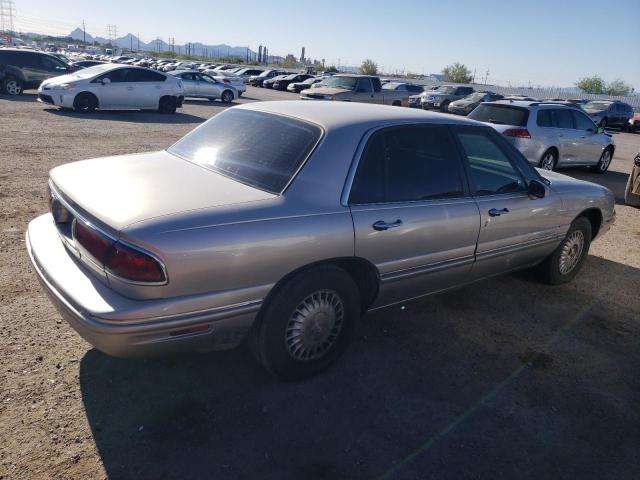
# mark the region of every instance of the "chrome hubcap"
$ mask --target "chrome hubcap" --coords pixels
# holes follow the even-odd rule
[[[603,171],[607,170],[611,160],[611,154],[609,150],[606,150],[608,151],[603,152],[600,163],[600,170]]]
[[[547,153],[544,157],[542,163],[542,168],[548,170],[553,170],[554,164],[554,157],[552,153]]]
[[[582,255],[584,244],[584,236],[581,230],[575,230],[565,241],[561,249],[559,269],[561,274],[566,275],[572,271],[578,263]]]
[[[20,86],[17,82],[12,80],[7,83],[6,86],[7,93],[11,95],[16,95],[20,94],[21,90]]]
[[[322,290],[313,293],[304,299],[296,308],[287,324],[285,336],[285,340],[287,351],[294,359],[304,361],[314,360],[320,358],[333,346],[341,331],[344,321],[344,309],[342,301],[335,292],[328,290]]]

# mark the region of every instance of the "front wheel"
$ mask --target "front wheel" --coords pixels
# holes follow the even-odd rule
[[[6,78],[2,84],[2,90],[5,94],[13,96],[19,95],[23,93],[23,86],[22,82],[18,79],[11,77]]]
[[[360,315],[360,300],[358,288],[348,274],[341,269],[333,266],[323,266],[311,269],[294,276],[278,290],[263,308],[251,333],[250,342],[255,358],[270,372],[281,379],[294,380],[313,375],[325,369],[339,358],[351,340],[356,322]]]
[[[89,113],[94,111],[98,106],[98,102],[96,97],[92,94],[87,92],[83,92],[76,96],[73,103],[73,107],[76,112],[83,113]]]
[[[587,218],[582,216],[575,219],[565,237],[561,243],[552,254],[548,257],[537,267],[540,278],[546,283],[553,285],[557,285],[569,282],[575,277],[581,268],[588,254],[592,236],[591,224]]]
[[[610,165],[612,157],[612,152],[610,148],[606,148],[602,153],[599,161],[596,165],[592,167],[592,170],[597,173],[603,174],[607,171]]]

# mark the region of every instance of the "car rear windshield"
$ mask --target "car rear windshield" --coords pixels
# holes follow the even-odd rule
[[[496,124],[501,124],[519,126],[526,126],[529,113],[527,109],[508,105],[480,104],[477,108],[470,113],[468,117],[474,120]]]
[[[170,147],[169,152],[203,167],[248,185],[273,193],[281,193],[306,159],[322,135],[322,130],[317,126],[298,120],[273,114],[246,110],[231,109],[217,115]]]

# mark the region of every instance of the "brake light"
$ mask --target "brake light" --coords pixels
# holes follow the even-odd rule
[[[82,246],[81,255],[85,253],[96,263],[103,267],[107,272],[124,280],[143,283],[166,283],[166,275],[160,262],[150,255],[133,247],[128,246],[103,234],[80,221],[75,220],[73,224],[73,236],[77,245]]]
[[[91,258],[102,266],[105,256],[114,243],[114,240],[106,236],[76,220],[73,223],[73,237],[77,243],[84,248]]]
[[[530,139],[531,137],[529,131],[525,128],[515,128],[513,129],[508,129],[503,132],[503,135],[512,137],[521,138],[526,138]]]
[[[230,84],[231,82],[231,81],[227,79],[223,79],[223,82],[227,84]]]
[[[164,272],[158,261],[151,256],[140,251],[117,242],[113,245],[108,254],[104,264],[106,271],[127,280],[146,283],[159,283],[167,281]]]

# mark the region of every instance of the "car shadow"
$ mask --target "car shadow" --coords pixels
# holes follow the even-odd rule
[[[28,93],[24,92],[19,95],[12,95],[0,94],[0,100],[4,100],[16,102],[36,102],[38,97],[37,98],[37,93]]]
[[[178,124],[191,124],[205,122],[206,118],[178,111],[174,114],[162,114],[154,111],[114,110],[97,111],[89,113],[78,113],[71,110],[63,110],[53,107],[48,107],[43,110],[54,115],[69,117],[73,117],[81,119],[85,119],[139,123]]]
[[[223,102],[217,98],[214,102],[207,99],[193,99],[186,99],[182,102],[185,104],[194,105],[198,105],[202,106],[205,105],[222,107],[226,107],[236,105],[235,101],[229,102],[230,103]]]
[[[81,360],[79,379],[86,415],[108,479],[148,478],[283,479],[432,478],[494,478],[495,471],[505,478],[545,478],[622,478],[637,465],[635,454],[640,448],[636,408],[640,399],[637,372],[640,366],[637,283],[639,270],[590,255],[580,275],[569,285],[552,287],[532,282],[529,275],[504,276],[367,315],[362,321],[353,344],[335,366],[320,375],[297,383],[280,383],[256,366],[246,346],[232,351],[161,359],[132,360],[114,359],[92,349]]]
[[[574,170],[559,171],[575,178],[599,184],[608,188],[614,193],[615,199],[615,203],[619,205],[625,205],[624,196],[627,181],[630,174],[609,170],[603,174],[594,173],[584,170],[572,169]]]

